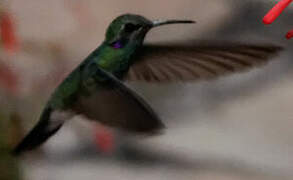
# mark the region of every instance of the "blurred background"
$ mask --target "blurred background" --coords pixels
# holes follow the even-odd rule
[[[270,26],[262,25],[262,18],[273,5],[275,1],[262,0],[192,0],[146,1],[128,0],[124,1],[112,0],[54,0],[48,1],[26,0],[1,0],[0,5],[0,137],[0,180],[53,180],[108,179],[115,180],[146,179],[150,180],[175,179],[187,180],[196,179],[204,180],[281,179],[293,179],[293,173],[293,110],[293,80],[293,40],[286,40],[284,36],[289,29],[293,27],[293,7],[289,8]],[[113,18],[124,13],[137,13],[152,19],[192,19],[197,21],[196,25],[180,26],[168,26],[152,30],[147,37],[148,42],[186,40],[191,39],[257,43],[267,42],[282,45],[287,49],[271,63],[262,68],[212,81],[183,84],[157,85],[138,83],[128,84],[145,98],[152,106],[167,126],[163,135],[145,138],[132,137],[108,128],[79,119],[73,119],[42,147],[19,158],[14,158],[9,155],[9,151],[34,125],[38,120],[39,115],[50,94],[62,79],[102,42],[106,28]]]

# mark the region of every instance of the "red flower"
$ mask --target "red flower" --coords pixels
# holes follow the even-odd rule
[[[292,30],[288,32],[286,36],[287,39],[289,39],[293,37],[293,30]]]
[[[12,53],[16,52],[18,48],[18,44],[17,39],[15,34],[15,30],[12,18],[9,13],[3,12],[1,12],[0,17],[0,27],[1,37],[3,45],[4,48],[7,52]]]
[[[293,0],[282,0],[274,6],[265,16],[263,19],[263,23],[266,24],[271,24],[283,11],[292,1]],[[293,30],[292,30],[287,33],[286,38],[289,39],[292,37],[293,37]]]
[[[107,128],[100,125],[98,125],[95,131],[95,142],[97,146],[97,147],[101,152],[105,153],[109,153],[113,152],[114,148],[114,137],[112,132]]]

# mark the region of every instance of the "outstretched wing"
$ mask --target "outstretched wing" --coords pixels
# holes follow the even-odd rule
[[[282,48],[278,46],[268,44],[256,45],[237,44],[206,42],[197,42],[199,43],[166,45],[147,45],[142,48],[140,54],[137,58],[138,58],[130,68],[128,73],[125,78],[126,80],[135,81],[160,82],[183,81],[192,81],[202,79],[208,79],[217,77],[231,73],[244,71],[256,66],[264,64],[279,52]]]
[[[158,133],[164,126],[156,114],[151,108],[140,96],[130,89],[124,84],[109,73],[98,68],[95,72],[96,74],[91,76],[93,79],[98,78],[95,82],[90,85],[85,86],[89,89],[88,95],[80,95],[77,100],[72,109],[77,113],[85,116],[90,119],[95,120],[109,126],[126,130],[126,131],[135,133],[144,134],[151,134]],[[101,84],[99,77],[103,77],[105,81]]]

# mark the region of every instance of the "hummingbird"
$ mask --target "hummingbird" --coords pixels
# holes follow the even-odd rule
[[[144,43],[145,36],[152,29],[163,25],[195,23],[195,21],[187,20],[158,20],[152,21],[142,16],[133,14],[125,14],[115,18],[107,28],[105,38],[101,45],[97,48],[67,76],[51,95],[41,114],[39,121],[23,140],[17,145],[13,152],[17,154],[36,148],[57,132],[61,128],[63,124],[77,115],[83,116],[87,119],[96,121],[107,126],[138,135],[153,135],[161,132],[165,126],[153,109],[146,103],[142,97],[128,87],[124,82],[127,81],[140,81],[150,83],[165,83],[183,81],[181,82],[212,79],[224,75],[247,70],[265,63],[277,54],[282,49],[280,46],[269,44],[258,44],[224,43],[192,41],[182,42],[150,44]]]

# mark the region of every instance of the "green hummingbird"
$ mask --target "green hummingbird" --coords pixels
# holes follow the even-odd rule
[[[37,147],[58,131],[64,123],[76,115],[82,115],[88,119],[97,121],[105,125],[123,130],[132,133],[146,135],[156,134],[165,127],[163,123],[149,105],[135,92],[126,86],[123,82],[124,80],[133,81],[141,81],[155,83],[183,81],[193,81],[203,79],[208,79],[235,72],[239,72],[264,63],[279,52],[282,48],[276,45],[264,44],[259,45],[249,44],[202,42],[189,42],[147,45],[143,43],[146,34],[153,28],[163,25],[185,23],[195,23],[194,21],[186,20],[161,20],[151,21],[139,15],[125,14],[114,19],[107,29],[105,39],[100,46],[91,53],[79,66],[75,68],[55,90],[45,106],[38,123],[20,143],[14,150],[15,155]]]

